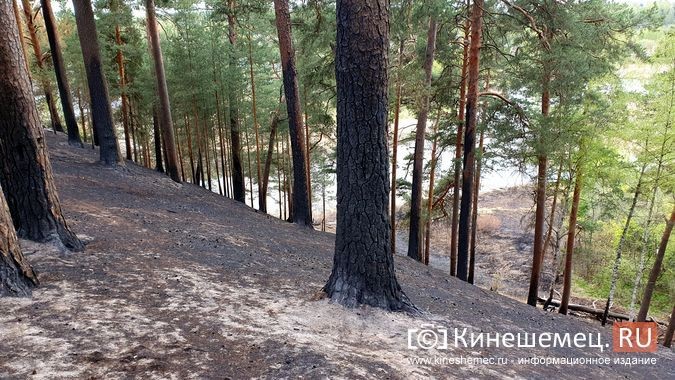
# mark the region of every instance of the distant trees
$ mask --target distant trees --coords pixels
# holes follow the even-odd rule
[[[75,234],[71,232],[62,214],[59,199],[55,188],[49,159],[47,155],[44,133],[39,121],[37,110],[31,89],[31,84],[26,67],[11,5],[4,1],[0,7],[0,66],[4,70],[0,80],[0,180],[18,236],[37,241],[59,241],[69,250],[78,251],[85,248]],[[5,230],[5,239],[11,239]]]
[[[388,205],[389,188],[387,140],[387,128],[388,10],[388,3],[384,0],[337,0],[337,26],[336,59],[338,139],[337,144],[337,228],[333,269],[324,290],[330,298],[344,305],[354,307],[359,303],[391,310],[415,310],[413,306],[401,289],[395,275],[393,258],[391,253]]]
[[[94,16],[90,0],[73,0],[78,32],[86,73],[91,103],[91,113],[100,148],[100,162],[107,166],[125,165],[120,152],[112,116],[113,114],[109,97],[108,86],[104,75]]]

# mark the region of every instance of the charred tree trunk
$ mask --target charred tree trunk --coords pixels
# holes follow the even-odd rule
[[[643,178],[646,168],[646,164],[644,164],[640,172],[634,195],[628,214],[616,251],[616,256],[612,272],[610,289],[604,312],[602,319],[602,326],[606,324],[610,308],[613,301],[615,289],[616,289],[616,283],[618,279],[620,263],[621,263],[623,246],[625,242],[627,233],[632,219],[639,196],[640,197]]]
[[[146,0],[146,7],[148,28],[156,78],[159,101],[159,113],[160,129],[162,133],[165,151],[166,171],[170,178],[176,182],[181,182],[178,167],[173,130],[173,124],[169,98],[161,49],[159,35],[157,28],[154,0]]]
[[[484,130],[481,130],[478,149],[480,156],[476,163],[476,169],[474,182],[472,209],[471,236],[469,262],[468,282],[474,285],[475,273],[475,266],[477,234],[478,201],[480,186],[480,180],[482,165],[482,159],[484,151]]]
[[[241,149],[239,115],[238,98],[235,86],[230,86],[228,93],[229,110],[231,154],[233,195],[235,200],[245,204],[245,186],[243,170],[241,158]],[[230,73],[234,78],[237,71],[238,72],[235,51],[237,36],[235,13],[235,0],[227,0],[228,10],[227,18],[228,20],[228,36],[232,49],[232,55],[229,60],[229,69]]]
[[[437,118],[433,126],[432,131],[433,136],[430,165],[428,199],[427,200],[425,228],[424,231],[425,237],[423,255],[423,262],[425,265],[429,265],[430,250],[431,228],[434,195],[435,175],[438,157],[436,156],[437,152],[438,139],[437,132],[441,116],[441,107],[439,102]]]
[[[468,76],[465,123],[466,129],[464,137],[464,148],[462,178],[462,192],[458,231],[457,278],[468,281],[468,269],[470,234],[471,208],[474,181],[475,159],[475,134],[478,106],[478,89],[482,24],[483,0],[474,0],[471,15],[471,37],[469,51]]]
[[[422,220],[422,202],[423,192],[422,188],[423,176],[423,169],[424,147],[426,136],[426,126],[428,115],[431,90],[432,69],[434,57],[437,31],[437,24],[435,18],[431,17],[429,21],[425,58],[423,67],[425,75],[424,83],[424,91],[417,120],[415,139],[412,184],[409,237],[407,255],[412,258],[418,261],[424,261],[423,247]]]
[[[91,113],[99,142],[100,146],[100,160],[105,166],[125,165],[121,156],[113,122],[111,105],[109,99],[108,86],[104,76],[94,16],[90,0],[73,0],[73,5],[75,10],[77,29],[83,56],[86,71],[91,103]]]
[[[397,159],[398,149],[399,127],[402,88],[401,83],[401,77],[400,72],[402,68],[404,42],[402,38],[399,45],[398,62],[398,69],[396,77],[396,94],[394,116],[394,125],[392,147],[392,163],[391,186],[391,196],[390,194],[391,205],[390,209],[391,215],[390,217],[391,221],[391,248],[392,254],[396,254],[396,201],[397,179]],[[324,220],[325,218],[325,211],[324,213]]]
[[[62,107],[66,124],[69,144],[83,147],[82,142],[80,138],[79,131],[74,111],[72,97],[66,73],[56,26],[56,21],[51,6],[51,0],[41,0],[41,4],[44,21],[50,47],[52,60],[53,64]]]
[[[124,58],[122,50],[122,40],[119,25],[115,25],[115,36],[117,47],[116,61],[118,68],[121,103],[122,118],[125,143],[126,160],[132,160],[132,155],[130,135],[128,115],[128,108],[126,90],[125,71]],[[155,112],[153,108],[153,118]]]
[[[646,285],[640,309],[638,314],[637,321],[641,322],[646,320],[656,282],[661,272],[664,257],[667,245],[675,223],[675,206],[672,211],[669,219],[666,223],[666,227],[663,233],[649,278],[649,279]],[[672,324],[672,316],[671,318],[671,326]]]
[[[458,112],[458,122],[455,150],[453,196],[451,226],[450,266],[450,272],[451,276],[456,276],[457,266],[457,255],[459,215],[462,159],[463,153],[463,139],[465,124],[466,87],[468,64],[469,41],[470,23],[468,20],[464,25],[463,60],[461,72],[459,101]]]
[[[279,107],[273,112],[270,128],[270,136],[268,144],[268,149],[264,167],[263,175],[260,186],[261,187],[260,192],[261,199],[260,200],[260,210],[267,213],[267,194],[269,182],[271,165],[273,157],[274,147],[279,120]]]
[[[416,310],[401,289],[395,276],[394,263],[389,242],[390,230],[388,207],[389,185],[389,170],[387,146],[387,118],[388,18],[388,2],[384,0],[337,0],[337,29],[336,62],[338,144],[337,149],[337,226],[334,263],[332,272],[324,290],[331,299],[349,307],[365,304],[390,310],[412,311]]]
[[[292,193],[293,197],[293,210],[292,217],[294,223],[311,227],[312,221],[311,203],[309,199],[307,176],[305,139],[303,135],[302,115],[295,61],[295,55],[292,42],[290,17],[288,5],[288,0],[274,0],[277,30],[278,34],[283,76],[284,91],[286,99],[291,149],[292,153],[293,185]]]
[[[33,288],[39,284],[38,277],[26,260],[22,254],[12,221],[9,210],[4,197],[0,188],[0,296],[30,296]]]
[[[252,52],[252,41],[249,33],[249,51],[248,51],[250,78],[252,97],[252,112],[255,136],[256,149],[255,153],[256,157],[257,181],[258,185],[259,209],[263,212],[263,203],[267,202],[263,200],[266,196],[263,192],[263,187],[261,186],[262,180],[262,175],[260,153],[260,139],[259,126],[257,114],[257,103],[254,70]]]
[[[20,43],[13,10],[10,2],[2,2],[0,6],[0,66],[4,71],[0,78],[0,180],[18,236],[37,241],[59,241],[67,248],[74,251],[84,250],[84,246],[76,236],[68,227],[61,211],[60,202],[54,185],[51,166],[46,150],[44,133],[41,127]]]
[[[576,174],[575,183],[568,227],[567,241],[566,245],[565,262],[563,285],[563,291],[560,304],[559,313],[563,314],[567,314],[571,290],[574,249],[575,245],[576,227],[579,203],[582,184],[582,178],[581,167],[579,167]]]
[[[156,171],[163,173],[164,171],[162,155],[162,144],[160,132],[159,123],[156,106],[153,106],[153,128],[154,144],[156,167]]]

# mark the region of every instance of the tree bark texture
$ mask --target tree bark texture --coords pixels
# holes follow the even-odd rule
[[[0,190],[0,296],[30,296],[33,287],[37,286],[39,283],[37,275],[25,259],[21,251],[18,240],[12,222],[9,210],[2,193]]]
[[[84,248],[78,238],[70,231],[62,214],[60,204],[52,176],[51,165],[46,151],[44,132],[40,124],[37,110],[31,89],[31,83],[26,69],[12,8],[10,2],[3,2],[0,6],[0,66],[5,70],[0,78],[0,179],[18,236],[37,241],[60,241],[68,249],[78,251]]]
[[[582,177],[581,168],[578,168],[577,170],[569,221],[566,247],[565,262],[563,285],[563,291],[561,299],[561,304],[558,312],[562,314],[567,314],[571,290],[573,263],[573,258],[575,243],[577,218],[582,184]],[[551,219],[551,225],[553,222]]]
[[[388,51],[388,0],[337,0],[336,77],[337,89],[337,224],[334,263],[332,272],[324,290],[331,299],[349,307],[364,304],[389,310],[415,311],[414,307],[403,292],[396,278],[390,242],[390,225],[388,209],[389,185],[389,170],[387,140],[388,91],[387,87]]]
[[[237,89],[231,85],[228,91],[229,115],[230,129],[231,159],[232,178],[233,196],[235,200],[244,203],[246,195],[243,170],[241,158],[241,147],[239,117],[239,105]],[[234,76],[238,72],[236,56],[237,29],[235,15],[235,0],[228,0],[228,36],[232,49],[232,55],[229,60],[229,72]]]

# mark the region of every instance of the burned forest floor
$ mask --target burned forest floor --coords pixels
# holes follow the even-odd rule
[[[438,332],[447,327],[451,344],[455,328],[475,333],[540,333],[601,334],[603,344],[611,345],[611,327],[548,312],[449,277],[445,271],[419,264],[401,256],[396,257],[397,276],[406,294],[423,312],[419,317],[367,308],[348,309],[316,297],[331,271],[334,235],[297,227],[190,184],[176,184],[162,174],[129,163],[125,168],[109,169],[97,164],[97,151],[69,147],[64,136],[48,134],[50,155],[64,213],[72,229],[88,244],[85,253],[62,252],[54,245],[21,241],[25,255],[39,273],[42,284],[30,298],[1,298],[0,308],[0,379],[128,379],[355,378],[400,379],[423,378],[673,378],[675,374],[675,353],[662,348],[651,354],[614,354],[610,347],[559,348],[456,347],[412,350],[408,348],[409,329],[423,330],[426,324],[434,324]],[[568,365],[519,364],[518,359],[543,358],[610,358],[610,364]],[[442,358],[503,358],[502,364],[446,364]],[[626,357],[655,358],[655,364],[626,366],[613,363],[613,359]]]

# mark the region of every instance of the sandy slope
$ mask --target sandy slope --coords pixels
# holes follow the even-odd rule
[[[397,274],[407,294],[426,314],[417,318],[370,309],[349,310],[314,297],[330,273],[333,235],[302,229],[253,211],[230,200],[191,185],[177,185],[161,175],[129,164],[126,170],[105,169],[96,164],[96,152],[67,147],[64,136],[50,136],[48,142],[65,213],[75,232],[89,241],[86,252],[79,254],[60,253],[48,245],[22,242],[29,259],[41,273],[42,287],[36,290],[32,299],[0,299],[0,378],[297,378],[499,378],[584,377],[607,378],[673,378],[675,354],[662,349],[655,356],[658,364],[627,367],[619,365],[555,366],[518,365],[516,359],[534,357],[629,357],[638,355],[614,354],[594,348],[473,348],[455,347],[445,350],[415,351],[407,349],[408,330],[429,323],[476,332],[567,332],[602,333],[603,342],[611,342],[610,330],[593,323],[548,313],[456,280],[438,270],[422,266],[403,257],[397,257]],[[503,357],[511,360],[507,365],[435,365],[411,364],[410,359],[416,357]]]

